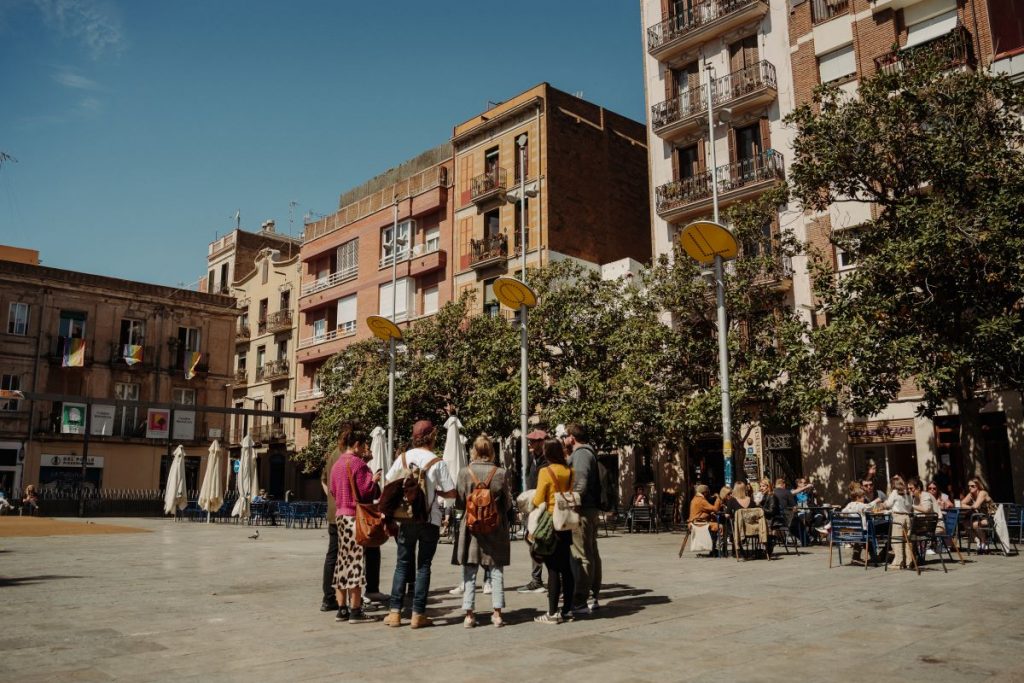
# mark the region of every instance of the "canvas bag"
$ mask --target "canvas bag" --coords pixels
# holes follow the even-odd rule
[[[715,548],[708,524],[704,523],[691,523],[688,548],[692,552],[710,552]]]
[[[580,524],[580,519],[578,511],[581,503],[580,494],[572,491],[573,475],[571,471],[568,491],[555,493],[555,508],[552,512],[552,523],[555,531],[564,531],[576,529]]]

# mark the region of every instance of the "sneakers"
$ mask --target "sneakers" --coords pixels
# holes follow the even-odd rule
[[[483,593],[486,594],[492,594],[493,590],[492,585],[490,582],[485,582],[483,588]]]
[[[368,615],[361,609],[351,611],[348,620],[348,624],[353,624],[366,623],[376,621],[374,617]]]
[[[926,555],[933,556],[937,554],[936,551],[931,548],[927,548],[925,552]]]
[[[413,612],[411,619],[410,627],[414,629],[433,626],[432,620],[424,614],[420,614]]]
[[[504,626],[504,620],[500,614],[493,614],[491,621],[492,625],[499,628]]]
[[[586,616],[591,614],[591,609],[588,605],[584,604],[573,607],[572,611],[574,616]]]
[[[468,615],[464,618],[463,627],[468,629],[476,627],[476,621],[474,615]]]
[[[400,627],[402,624],[401,619],[401,615],[399,611],[390,611],[388,615],[383,619],[383,623],[387,626],[392,627]]]
[[[546,592],[545,586],[539,582],[533,581],[531,580],[529,583],[517,589],[517,592],[524,593],[542,593]]]
[[[342,606],[337,609],[336,618],[335,617],[336,622],[341,622],[348,621],[350,617],[350,609],[346,606]]]
[[[589,600],[587,604],[588,607],[591,612],[597,611],[601,607],[597,598],[592,598],[594,599]]]
[[[564,620],[560,613],[550,614],[546,613],[540,616],[535,617],[534,621],[538,623],[547,624],[561,624]]]
[[[447,592],[451,595],[464,595],[464,589],[463,585],[459,585]]]
[[[320,611],[323,612],[327,612],[336,611],[339,609],[339,605],[336,600],[325,600],[321,602]]]
[[[826,536],[829,534],[830,530],[829,528],[823,526],[821,527],[815,527],[814,529],[818,534],[822,536]]]

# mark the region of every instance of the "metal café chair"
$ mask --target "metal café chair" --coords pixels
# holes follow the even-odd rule
[[[960,508],[953,508],[948,510],[944,511],[944,534],[939,537],[940,547],[936,549],[940,554],[944,549],[952,563],[953,560],[951,549],[956,551],[960,564],[966,564],[959,547],[957,540],[959,526],[960,512]]]
[[[870,530],[871,520],[858,513],[844,513],[838,512],[831,515],[829,538],[829,568],[832,569],[833,547],[837,548],[838,552],[839,566],[842,566],[842,548],[844,544],[859,544],[863,546],[865,551],[871,556],[871,547],[873,543],[872,534]],[[865,571],[867,568],[868,560],[863,560]],[[877,568],[877,553],[874,560]]]
[[[910,552],[910,556],[918,576],[924,563],[924,555],[923,551],[919,562],[919,550],[931,544],[937,545],[941,540],[937,530],[939,519],[938,515],[934,513],[915,513],[910,516],[909,523],[902,528],[903,542]],[[944,573],[948,573],[941,552],[937,554]]]
[[[1003,505],[1009,536],[1006,540],[1013,545],[1015,552],[1017,551],[1017,543],[1024,543],[1022,536],[1024,533],[1024,506],[1013,503],[1004,503]],[[1014,528],[1018,533],[1015,541],[1013,537]]]

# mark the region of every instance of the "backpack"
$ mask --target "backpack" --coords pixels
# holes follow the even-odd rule
[[[435,457],[422,468],[414,464],[410,466],[407,462],[405,452],[401,457],[402,468],[397,472],[393,482],[401,482],[402,492],[389,516],[397,522],[424,522],[429,521],[430,514],[429,507],[434,501],[427,499],[427,472],[442,459]]]
[[[542,557],[548,556],[554,553],[557,544],[552,515],[545,509],[540,515],[537,522],[536,527],[532,535],[532,552],[536,555]]]
[[[498,529],[501,521],[496,502],[489,488],[491,482],[498,468],[494,467],[485,481],[481,483],[470,466],[468,470],[475,486],[466,498],[465,517],[468,531],[477,535],[483,535],[491,533]]]
[[[614,510],[618,503],[618,490],[617,483],[607,467],[597,459],[598,470],[600,486],[600,494],[599,509],[604,512],[610,512]]]

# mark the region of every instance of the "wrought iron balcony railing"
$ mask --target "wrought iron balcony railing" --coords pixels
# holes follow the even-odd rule
[[[647,34],[649,51],[657,51],[672,41],[696,30],[714,23],[733,14],[739,13],[753,5],[761,4],[767,7],[767,0],[710,0],[685,7],[684,3],[680,3],[681,10],[669,18],[648,28]]]
[[[286,309],[274,312],[269,316],[267,324],[270,332],[274,333],[291,330],[293,319],[291,310]]]
[[[471,199],[474,201],[484,199],[496,193],[503,192],[507,189],[507,173],[505,168],[497,167],[473,178],[471,182]]]
[[[508,237],[503,232],[499,234],[479,240],[475,239],[471,240],[471,250],[470,265],[474,266],[500,259],[504,259],[509,257]]]
[[[738,190],[746,186],[783,178],[784,174],[784,165],[782,156],[772,148],[750,158],[719,166],[715,172],[714,177],[720,196]],[[687,178],[665,184],[656,189],[657,212],[664,213],[681,208],[689,204],[709,199],[713,193],[711,172],[703,172]]]
[[[876,68],[879,72],[891,74],[914,68],[915,64],[936,60],[947,68],[974,64],[971,34],[962,26],[958,26],[956,29],[940,37],[913,47],[900,50],[895,50],[874,59]]]
[[[655,130],[662,128],[692,116],[706,111],[706,99],[703,86],[697,86],[683,90],[677,97],[652,105],[652,125]]]
[[[756,63],[717,79],[713,83],[713,99],[715,106],[723,105],[756,91],[764,89],[777,89],[776,71],[774,66],[766,60],[762,60]]]

